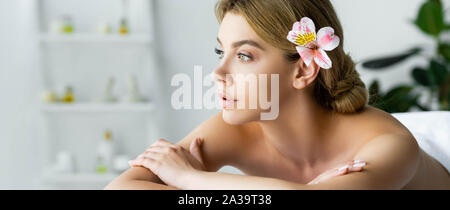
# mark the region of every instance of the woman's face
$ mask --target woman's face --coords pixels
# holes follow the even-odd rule
[[[282,107],[282,104],[294,94],[295,90],[292,86],[294,68],[296,64],[287,62],[280,50],[270,45],[261,39],[241,15],[229,12],[225,16],[220,26],[218,37],[218,45],[216,52],[220,58],[220,63],[213,73],[215,79],[218,84],[218,92],[219,98],[222,98],[223,118],[228,124],[241,124],[261,120],[261,114],[271,111],[271,108],[263,107],[260,100],[270,102],[273,111],[273,106]],[[279,84],[273,83],[272,79],[276,79],[274,75],[279,75]]]

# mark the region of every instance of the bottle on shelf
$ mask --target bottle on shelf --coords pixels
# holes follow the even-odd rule
[[[42,99],[45,103],[54,103],[58,102],[59,98],[58,100],[57,94],[53,91],[43,91],[41,95]]]
[[[128,87],[128,92],[124,99],[124,101],[130,103],[135,103],[144,102],[147,100],[143,97],[142,97],[139,91],[138,86],[135,75],[131,73],[128,73],[127,77]]]
[[[106,22],[99,22],[97,25],[97,31],[101,34],[110,34],[112,30],[112,28],[110,24]]]
[[[129,32],[127,21],[125,17],[123,17],[120,21],[119,31],[118,29],[119,34],[124,35],[128,34]]]
[[[66,34],[70,34],[74,32],[74,28],[73,24],[72,17],[68,15],[65,15],[63,19],[64,21],[62,29],[62,32]]]
[[[111,131],[110,130],[106,130],[104,134],[104,138],[99,142],[97,154],[96,172],[99,173],[108,173],[112,172],[112,163],[114,152],[112,137]]]
[[[62,102],[65,103],[73,103],[75,101],[75,97],[73,93],[73,88],[70,86],[66,86],[65,88],[65,92],[61,99]]]
[[[98,156],[97,158],[96,169],[96,173],[103,174],[108,172],[108,168],[106,163],[105,161],[102,157]]]
[[[129,1],[127,0],[122,0],[122,13],[119,26],[118,33],[122,35],[125,35],[129,33],[129,31],[128,22],[126,17],[127,17],[129,5]]]
[[[66,14],[67,15],[62,15],[50,21],[49,32],[55,34],[70,34],[74,32],[74,26],[72,18],[70,15]]]
[[[99,101],[104,102],[110,103],[112,102],[116,102],[117,100],[117,98],[113,95],[112,91],[115,81],[113,77],[109,77],[107,81],[106,86],[104,92],[102,96],[99,100]]]

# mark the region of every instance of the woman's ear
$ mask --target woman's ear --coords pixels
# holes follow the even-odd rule
[[[306,87],[310,84],[313,83],[317,76],[319,72],[320,68],[315,62],[311,62],[309,66],[307,66],[301,58],[300,58],[298,62],[295,64],[295,68],[293,74],[293,87],[297,89],[302,89]]]

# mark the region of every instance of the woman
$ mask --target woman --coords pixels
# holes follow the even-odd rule
[[[343,33],[341,25],[329,0],[220,0],[216,6],[216,15],[221,25],[218,36],[219,47],[216,51],[221,59],[219,66],[213,71],[219,87],[219,94],[223,99],[223,110],[217,115],[203,123],[182,140],[175,144],[160,139],[129,164],[133,167],[111,182],[105,189],[450,189],[450,177],[448,171],[437,161],[420,149],[412,134],[399,122],[389,114],[367,105],[368,94],[351,58],[343,50]],[[236,79],[235,74],[252,75],[279,75],[278,95],[258,89],[258,99],[265,93],[270,98],[278,98],[279,111],[273,120],[261,120],[261,114],[272,109],[237,109],[238,101],[249,101],[250,94],[247,89],[234,92],[243,81]],[[219,173],[215,171],[226,165],[235,166],[247,175],[241,175]],[[329,26],[316,34],[314,24],[319,28]],[[332,47],[323,41],[322,37],[328,37]],[[314,31],[312,39],[307,35]],[[271,80],[269,86],[276,86]]]

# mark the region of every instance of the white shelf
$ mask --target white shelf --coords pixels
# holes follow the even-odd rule
[[[106,1],[99,2],[100,10],[92,9],[88,1],[70,0],[64,2],[70,3],[70,8],[64,8],[65,4],[60,1],[39,1],[37,6],[39,31],[35,40],[39,46],[38,65],[40,75],[39,86],[36,91],[50,89],[54,83],[64,85],[62,81],[72,81],[70,85],[86,85],[90,88],[96,88],[97,84],[92,81],[77,80],[85,76],[91,76],[88,70],[102,69],[92,72],[96,78],[104,78],[129,69],[136,74],[144,78],[140,83],[149,84],[145,89],[156,90],[160,89],[153,80],[158,80],[160,75],[156,70],[161,69],[158,65],[157,50],[154,46],[155,41],[154,30],[154,13],[155,9],[152,2],[146,0],[130,1],[128,22],[131,27],[131,33],[124,35],[118,34],[116,30],[109,34],[103,34],[93,30],[97,20],[111,23],[120,18],[124,11],[121,11],[121,1],[110,2]],[[38,142],[39,158],[43,166],[52,164],[59,151],[66,149],[74,153],[74,160],[78,161],[78,155],[83,155],[95,157],[92,150],[83,149],[97,147],[96,142],[87,140],[79,145],[76,140],[89,136],[98,129],[108,128],[115,132],[123,134],[124,139],[137,139],[137,141],[125,142],[128,147],[121,151],[125,154],[132,153],[129,149],[147,145],[148,139],[155,139],[159,134],[158,123],[152,115],[157,107],[156,102],[150,101],[138,103],[130,103],[119,101],[115,103],[106,103],[88,100],[92,95],[87,91],[84,96],[87,101],[76,101],[70,104],[62,103],[46,103],[40,100],[37,108],[40,113],[36,116],[39,121],[35,123]],[[120,174],[98,174],[94,170],[71,174],[55,173],[44,166],[37,178],[41,187],[52,189],[102,189]],[[67,13],[73,18],[77,31],[70,34],[49,33],[54,18],[59,17]],[[113,120],[124,120],[140,127],[130,126],[122,127],[119,123],[105,121],[104,116]],[[77,162],[79,168],[88,168],[95,159],[83,158],[83,162]],[[55,144],[59,135],[66,135],[74,138],[63,139],[68,141],[68,145]],[[55,70],[68,67],[73,67],[70,76]],[[59,118],[67,115],[74,117],[67,120]],[[78,72],[74,70],[82,68],[87,71]],[[70,120],[70,123],[53,123]],[[120,115],[120,119],[115,119],[115,115]],[[116,59],[112,63],[109,59]]]
[[[62,104],[58,103],[56,104],[45,104],[41,105],[41,111],[51,113],[77,112],[94,112],[92,113],[99,112],[150,112],[154,110],[154,105],[151,103],[137,103],[133,104],[123,103],[114,103],[110,104],[106,103],[84,103]]]
[[[113,34],[78,33],[70,34],[51,34],[45,33],[40,35],[40,41],[46,43],[118,43],[141,44],[151,44],[152,40],[150,34],[129,34],[125,35]]]
[[[103,185],[107,184],[116,178],[119,174],[108,173],[104,174],[88,173],[82,173],[66,174],[60,173],[62,174],[54,173],[44,173],[41,177],[41,181],[46,184],[59,185],[73,185],[96,184]]]

